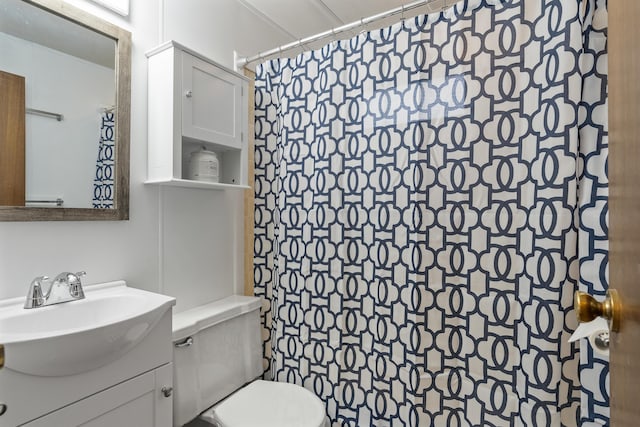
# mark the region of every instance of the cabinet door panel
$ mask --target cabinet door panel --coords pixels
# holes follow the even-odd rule
[[[144,427],[170,427],[172,416],[172,398],[164,396],[161,391],[162,386],[172,387],[172,363],[161,367],[74,403],[24,425],[28,427],[72,426],[95,427],[129,426]]]
[[[141,427],[154,427],[153,404],[153,389],[135,399],[109,411],[85,423],[79,425],[83,427],[108,427],[134,425]]]
[[[183,52],[182,59],[183,73],[183,114],[182,119],[183,133],[185,137],[213,143],[224,146],[239,148],[241,144],[240,126],[242,122],[241,113],[241,82],[226,72],[208,63]]]

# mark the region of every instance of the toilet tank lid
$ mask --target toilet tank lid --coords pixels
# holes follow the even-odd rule
[[[223,299],[199,306],[193,308],[186,311],[174,314],[172,318],[172,337],[173,341],[178,341],[216,324],[252,311],[257,310],[261,307],[261,298],[255,297],[236,295],[232,295]]]

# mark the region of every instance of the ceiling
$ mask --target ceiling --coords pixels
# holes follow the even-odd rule
[[[235,0],[240,4],[277,31],[286,43],[290,43],[394,9],[411,4],[414,0]],[[16,0],[1,0],[0,5],[0,31],[28,40],[110,67],[114,67],[114,42],[106,37],[100,36],[79,26],[68,25],[66,31],[60,31],[59,22],[64,20]],[[356,35],[362,31],[391,25],[402,19],[402,14],[406,19],[421,14],[436,12],[460,0],[425,0],[424,5],[352,30],[333,38],[348,38]],[[317,48],[327,43],[330,38],[325,38],[316,42],[304,44],[305,49]],[[293,49],[290,54],[297,54],[301,49]],[[260,52],[245,52],[253,55]],[[82,45],[91,47],[83,50]]]
[[[286,35],[291,44],[301,39],[370,17],[387,11],[411,4],[414,0],[236,0]],[[408,18],[421,14],[438,12],[447,6],[455,3],[460,0],[425,0],[423,5],[405,12],[403,17]],[[369,30],[390,25],[402,19],[402,13],[351,31],[339,38],[348,38],[363,30]],[[313,43],[305,47],[315,48],[326,43],[327,39],[317,43]]]

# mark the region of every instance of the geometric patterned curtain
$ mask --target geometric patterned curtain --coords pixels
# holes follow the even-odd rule
[[[592,0],[583,4],[583,29],[585,44],[582,60],[583,78],[583,90],[580,116],[579,139],[580,143],[579,180],[579,222],[580,290],[585,291],[594,296],[604,298],[608,285],[608,188],[607,169],[608,145],[607,78],[607,0]],[[585,338],[580,341],[580,377],[583,391],[581,405],[582,416],[580,426],[585,427],[609,425],[609,360],[594,352]]]
[[[114,208],[113,198],[114,182],[115,139],[115,112],[106,111],[101,114],[101,120],[100,135],[94,182],[93,201],[92,207],[103,209],[110,208]]]
[[[576,325],[571,302],[586,255],[579,252],[579,177],[585,175],[586,147],[579,145],[579,135],[592,126],[582,123],[590,107],[582,100],[586,60],[582,29],[593,2],[545,0],[466,0],[438,14],[421,16],[289,59],[275,59],[256,68],[255,232],[254,265],[255,294],[264,298],[263,310],[266,376],[304,386],[324,400],[332,426],[576,426],[580,420],[581,385],[578,378],[579,346],[567,342]]]

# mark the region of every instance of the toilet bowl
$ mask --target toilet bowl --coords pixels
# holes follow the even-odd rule
[[[205,412],[201,415],[200,419],[221,427],[325,427],[324,405],[321,400],[311,392],[301,387],[291,384],[259,380],[256,380]]]
[[[232,296],[221,300],[173,315],[174,377],[173,425],[231,427],[329,427],[323,402],[312,392],[298,385],[260,380],[263,372],[261,330],[259,312],[261,302],[258,297]]]

